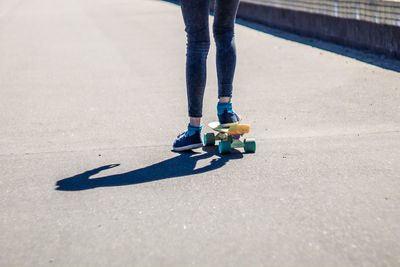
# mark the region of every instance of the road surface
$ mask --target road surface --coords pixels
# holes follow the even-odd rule
[[[171,151],[173,139],[187,126],[185,75],[185,33],[179,6],[167,2],[152,0],[2,0],[0,4],[0,189],[0,266],[395,266],[400,266],[400,77],[396,61],[341,47],[322,49],[332,45],[273,30],[262,30],[237,24],[236,30],[238,61],[234,87],[234,109],[253,127],[249,136],[257,139],[257,153],[243,155],[239,149],[227,157],[218,155],[216,148],[199,149],[192,153],[175,153]],[[208,80],[204,102],[204,124],[216,120],[217,88],[215,65],[215,44],[209,54]]]

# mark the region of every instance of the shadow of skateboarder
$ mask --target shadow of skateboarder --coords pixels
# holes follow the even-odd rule
[[[99,187],[107,187],[131,185],[155,181],[165,179],[198,174],[214,170],[222,167],[230,160],[239,159],[244,156],[236,150],[232,150],[232,154],[221,156],[217,153],[217,147],[203,147],[203,151],[207,153],[182,152],[177,156],[154,164],[149,166],[124,173],[97,178],[90,179],[90,177],[105,170],[119,166],[121,164],[112,164],[93,169],[77,175],[59,180],[56,184],[56,190],[65,191],[77,191],[91,189]],[[215,155],[220,157],[211,160],[209,165],[196,169],[195,168],[197,162],[214,156]]]

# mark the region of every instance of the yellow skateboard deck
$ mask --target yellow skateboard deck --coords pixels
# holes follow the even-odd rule
[[[229,127],[224,127],[218,122],[211,122],[213,123],[209,123],[208,126],[215,131],[219,132],[220,133],[226,133],[230,135],[243,135],[250,132],[250,125],[244,124],[240,124],[240,123],[232,125]]]

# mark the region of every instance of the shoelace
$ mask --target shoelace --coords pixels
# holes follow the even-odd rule
[[[187,131],[182,131],[184,132],[179,133],[177,137],[178,138],[180,138],[184,136],[184,134],[185,136]]]

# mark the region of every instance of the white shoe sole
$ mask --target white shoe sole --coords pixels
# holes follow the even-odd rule
[[[197,143],[199,144],[192,144],[187,146],[179,147],[173,147],[173,150],[176,151],[180,152],[181,151],[189,150],[201,147],[204,145],[201,143]]]

